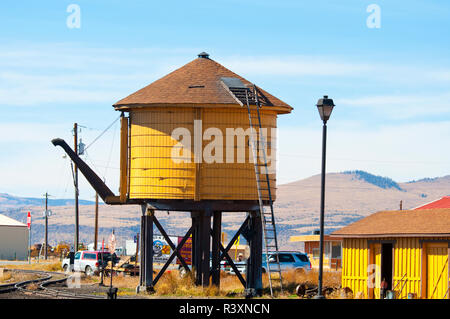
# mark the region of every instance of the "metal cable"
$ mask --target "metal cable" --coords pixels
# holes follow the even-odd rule
[[[85,151],[93,144],[109,129],[120,119],[121,115],[119,115],[119,117],[112,122],[107,128],[88,145],[85,147],[84,151]]]

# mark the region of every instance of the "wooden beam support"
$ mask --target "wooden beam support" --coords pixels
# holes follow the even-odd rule
[[[201,217],[200,231],[201,249],[201,280],[200,284],[205,287],[210,286],[210,263],[211,253],[210,249],[211,241],[210,233],[211,225],[211,214],[207,212],[204,212]]]
[[[244,279],[231,258],[228,253],[233,244],[236,240],[237,238],[248,225],[249,219],[250,219],[250,215],[249,214],[243,223],[228,244],[226,248],[225,249],[219,239],[219,248],[221,253],[219,259],[219,272],[220,270],[220,261],[221,261],[225,258],[230,265],[234,271],[236,275],[244,287],[244,288],[247,287],[246,281]],[[214,230],[210,228],[210,232],[211,236],[214,236]],[[213,271],[213,269],[210,270]]]
[[[247,285],[245,280],[242,276],[240,272],[237,268],[233,261],[226,250],[223,246],[221,243],[219,247],[222,253],[221,257],[222,256],[224,256],[227,260],[230,265],[233,269],[236,275],[240,281],[243,286],[246,287]],[[222,260],[221,258],[220,260]]]
[[[247,272],[246,276],[247,280],[246,292],[246,296],[249,297],[261,296],[263,288],[262,281],[262,253],[263,243],[262,222],[261,215],[257,212],[249,212],[249,236],[250,256],[247,262]]]
[[[155,215],[153,222],[154,220],[154,223],[162,235],[171,248],[173,252],[174,252],[187,272],[190,272],[190,270],[187,264],[182,256],[180,252],[175,246],[158,220]]]
[[[145,202],[151,209],[168,211],[180,211],[184,212],[188,211],[193,212],[204,211],[241,212],[259,210],[258,201],[238,200],[203,200],[199,201],[187,200],[179,200],[165,199],[151,200],[131,199],[126,203],[131,204],[138,204]]]
[[[138,292],[143,291],[153,291],[153,223],[154,211],[150,209],[145,205],[142,205],[141,230],[141,241],[140,274],[140,284],[137,290]]]
[[[195,270],[196,281],[196,285],[209,286],[209,276],[210,270],[209,266],[210,262],[210,243],[211,215],[211,211],[207,210],[205,211],[200,211],[192,212],[193,241],[192,250],[193,254],[192,259],[192,265]]]
[[[230,241],[227,246],[224,250],[226,253],[227,255],[228,253],[228,252],[244,229],[245,228],[248,226],[248,221],[249,223],[250,216],[248,215],[243,223]],[[222,253],[221,257],[220,255],[220,260],[223,260],[224,257],[224,253]]]
[[[213,218],[212,241],[212,267],[211,272],[212,280],[212,284],[216,286],[220,287],[220,250],[219,246],[221,243],[221,230],[222,212],[218,211],[213,213]]]
[[[187,240],[191,234],[193,229],[192,230],[192,226],[185,235],[182,240],[178,245],[174,251],[166,262],[163,267],[159,272],[155,278],[152,283],[153,286],[157,285],[156,284],[164,273],[172,261],[179,252],[184,245]]]

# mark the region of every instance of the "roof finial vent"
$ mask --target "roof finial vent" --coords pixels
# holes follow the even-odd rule
[[[198,58],[202,58],[209,59],[209,54],[205,52],[202,52],[198,54]]]

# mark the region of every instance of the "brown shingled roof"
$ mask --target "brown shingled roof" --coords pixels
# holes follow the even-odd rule
[[[252,83],[229,70],[213,60],[206,57],[200,57],[187,64],[145,87],[117,102],[113,106],[117,109],[122,107],[147,106],[161,104],[165,105],[170,104],[239,104],[225,88],[221,82],[221,77],[235,77],[239,79],[246,85],[252,85]],[[293,109],[289,105],[258,87],[258,89],[269,101],[273,106],[268,106],[267,108],[273,107],[277,108],[280,113],[288,113]]]
[[[355,222],[336,231],[331,234],[332,236],[351,237],[416,237],[427,236],[450,236],[450,209],[429,209],[425,210],[412,210],[390,211],[383,211],[375,213]]]

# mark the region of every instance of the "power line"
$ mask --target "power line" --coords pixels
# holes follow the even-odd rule
[[[111,160],[112,155],[112,151],[114,147],[115,140],[116,134],[115,134],[117,130],[117,126],[114,126],[114,129],[112,141],[110,148],[109,155],[107,163],[107,167],[105,168],[104,179],[106,178],[106,173],[107,175],[108,170]]]
[[[84,148],[84,152],[85,151],[99,139],[107,131],[120,119],[121,115],[118,116],[120,117],[118,117],[104,130],[88,145]]]

